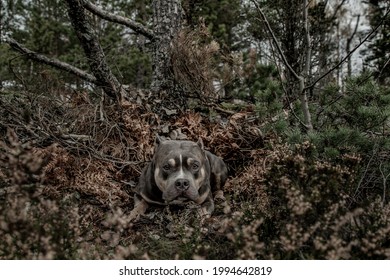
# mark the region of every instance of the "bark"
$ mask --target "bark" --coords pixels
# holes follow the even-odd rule
[[[153,92],[160,92],[164,90],[168,91],[168,93],[172,93],[174,90],[174,84],[173,73],[171,69],[171,53],[170,49],[172,40],[177,34],[181,27],[182,9],[180,0],[154,0],[152,5],[153,11],[153,28],[155,36],[155,39],[153,47],[153,61],[154,65],[153,72],[153,79],[151,88]]]
[[[111,70],[106,61],[105,55],[96,35],[91,27],[81,0],[66,0],[68,7],[68,13],[73,27],[79,40],[80,40],[82,46],[85,54],[88,60],[91,71],[97,79],[98,85],[102,87],[105,93],[111,98],[117,101],[119,101],[121,97],[123,88],[117,79],[112,73]]]

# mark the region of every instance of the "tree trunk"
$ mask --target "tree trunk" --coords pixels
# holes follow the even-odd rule
[[[153,92],[158,93],[166,90],[170,97],[174,97],[170,94],[174,92],[174,85],[173,72],[171,68],[171,51],[170,53],[171,42],[181,28],[182,9],[180,0],[153,0],[153,27],[155,38],[153,48],[153,78],[151,87]]]
[[[304,120],[306,127],[307,131],[312,131],[313,127],[311,115],[309,108],[309,103],[307,95],[307,91],[305,88],[305,82],[309,79],[310,75],[311,68],[312,50],[310,35],[309,21],[308,14],[308,4],[307,0],[303,0],[303,13],[304,21],[305,43],[306,47],[305,54],[305,63],[303,71],[303,75],[300,75],[299,80],[300,98],[302,111],[304,116]]]
[[[360,19],[360,15],[357,16],[357,21],[354,30],[349,38],[347,38],[346,47],[346,52],[347,54],[351,53],[351,45],[354,38],[357,32],[357,31],[359,24]],[[348,57],[347,64],[347,77],[351,77],[352,75],[352,55]]]
[[[65,0],[68,4],[68,13],[77,36],[81,43],[87,58],[88,58],[90,68],[93,74],[96,78],[99,84],[107,95],[116,101],[120,101],[122,89],[121,85],[117,79],[112,73],[111,70],[106,61],[104,52],[98,41],[97,37],[90,24],[81,0]]]

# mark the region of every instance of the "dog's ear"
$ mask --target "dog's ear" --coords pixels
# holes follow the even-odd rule
[[[158,147],[158,145],[159,147],[161,143],[165,141],[164,137],[160,136],[161,135],[156,134],[156,139],[154,141],[154,151],[156,151]]]
[[[204,150],[204,146],[202,138],[199,137],[197,143],[197,145],[201,148],[202,152]]]
[[[155,144],[155,150],[163,141],[164,143],[164,139],[160,136],[157,134],[156,133]]]

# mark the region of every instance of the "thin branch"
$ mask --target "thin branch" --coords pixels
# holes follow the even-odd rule
[[[358,16],[357,14],[357,21],[353,32],[350,38],[351,41],[356,34],[358,29],[358,27],[360,20],[360,15],[361,17],[360,13]]]
[[[121,24],[127,27],[128,27],[137,33],[141,34],[151,40],[153,40],[155,37],[152,31],[147,28],[143,25],[128,18],[113,14],[113,13],[108,12],[88,1],[82,1],[83,6],[88,10],[94,14],[106,20],[116,23]]]
[[[389,178],[390,174],[389,172],[387,175],[386,175],[384,171],[386,170],[382,170],[383,162],[381,162],[379,168],[379,170],[382,176],[383,188],[383,189],[382,206],[384,206],[386,201],[386,191],[387,179]]]
[[[367,36],[346,55],[342,60],[329,70],[316,79],[313,83],[305,88],[305,90],[308,89],[312,88],[320,81],[335,70],[336,69],[342,64],[358,49],[380,28],[390,12],[390,8],[382,18],[379,24],[373,29],[369,32]]]
[[[5,41],[11,48],[20,53],[27,56],[31,59],[40,62],[54,67],[72,74],[82,79],[92,83],[97,84],[97,79],[92,75],[78,68],[54,58],[49,58],[43,55],[33,51],[27,48],[12,38],[5,39]]]
[[[338,16],[337,15],[339,11],[340,9],[341,11],[342,6],[345,4],[346,0],[342,0],[336,7],[334,10],[333,14],[330,18],[330,20],[331,22],[335,20],[335,18],[336,20]]]
[[[390,57],[389,57],[384,64],[384,65],[381,69],[377,77],[380,77],[387,66],[389,65],[390,61]]]
[[[252,1],[264,22],[265,22],[268,32],[270,33],[275,44],[278,52],[281,57],[283,62],[292,74],[297,80],[301,80],[301,78],[294,70],[288,62],[283,52],[275,35],[264,13],[259,6],[257,2],[258,1],[253,0]]]
[[[350,47],[353,40],[357,32],[360,20],[360,15],[358,15],[357,18],[356,22],[355,27],[351,35],[347,40],[346,45],[346,52],[350,53]],[[350,77],[351,77],[352,73],[352,67],[351,62],[352,64],[351,57],[348,58],[347,76]],[[352,18],[351,20],[349,25],[351,25],[352,21]]]
[[[367,164],[364,172],[360,179],[356,188],[355,187],[354,196],[353,194],[352,198],[356,198],[358,194],[359,190],[360,189],[367,174],[370,166],[373,159],[377,154],[377,147],[375,144],[373,152]],[[351,205],[352,201],[352,199],[350,203]]]

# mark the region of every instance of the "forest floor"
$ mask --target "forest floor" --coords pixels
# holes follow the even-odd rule
[[[263,132],[262,128],[274,120],[260,120],[250,106],[229,114],[217,113],[211,109],[206,114],[189,110],[176,114],[164,121],[145,105],[129,102],[103,108],[84,94],[65,101],[43,96],[32,99],[15,95],[3,95],[0,100],[3,111],[0,122],[2,138],[0,149],[0,236],[0,259],[259,259],[321,259],[390,258],[390,206],[377,198],[362,206],[353,195],[359,184],[359,173],[363,168],[360,154],[344,153],[332,162],[314,156],[316,147],[308,141],[293,145],[288,144],[276,134]],[[206,148],[224,159],[229,168],[229,178],[223,189],[231,210],[228,214],[220,204],[209,219],[201,219],[197,214],[196,205],[152,207],[136,222],[129,221],[129,214],[133,207],[133,187],[137,184],[140,173],[153,154],[156,133],[171,137],[180,134],[193,141],[201,137]]]

